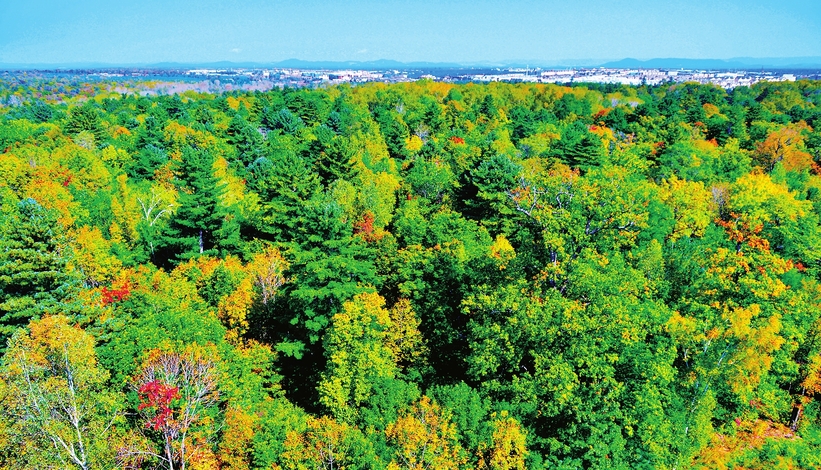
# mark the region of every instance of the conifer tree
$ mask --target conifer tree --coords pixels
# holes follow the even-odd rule
[[[79,284],[77,277],[68,271],[67,266],[70,257],[62,227],[57,220],[56,213],[43,207],[32,198],[21,201],[11,213],[0,217],[0,351],[5,349],[7,339],[15,329],[44,314],[65,311]]]
[[[241,113],[237,113],[230,122],[226,132],[228,142],[236,148],[238,158],[244,167],[247,166],[263,155],[262,147],[263,139],[261,134],[245,119]]]
[[[102,124],[98,109],[89,104],[73,109],[70,113],[69,120],[65,127],[66,132],[70,134],[77,134],[84,131],[89,132],[93,134],[97,143],[101,142],[106,136],[106,131]]]
[[[178,184],[180,193],[177,212],[171,220],[166,236],[166,245],[178,259],[187,259],[195,256],[207,254],[215,255],[224,250],[231,251],[232,246],[238,241],[238,224],[233,215],[221,205],[219,181],[213,172],[214,156],[210,151],[188,147],[183,150],[183,154],[177,170]]]
[[[320,185],[318,176],[310,167],[307,161],[290,151],[281,151],[270,157],[263,157],[254,162],[249,169],[249,187],[259,194],[261,202],[261,209],[253,223],[254,227],[262,237],[279,241],[290,241],[294,238],[307,213],[308,202],[317,195]]]
[[[350,162],[354,153],[347,138],[336,134],[330,127],[323,125],[313,130],[316,138],[309,146],[308,151],[316,169],[323,183],[327,185],[337,180],[349,177],[352,172],[352,166]]]

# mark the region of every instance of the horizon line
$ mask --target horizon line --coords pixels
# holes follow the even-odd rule
[[[368,66],[381,66],[387,68],[490,68],[513,67],[543,68],[547,67],[562,68],[580,67],[589,68],[607,67],[614,68],[680,68],[695,67],[700,62],[710,66],[702,69],[731,69],[748,70],[765,68],[782,69],[821,69],[821,56],[796,56],[794,57],[737,57],[726,59],[703,58],[663,57],[647,59],[639,59],[628,57],[620,59],[515,59],[500,61],[427,61],[423,60],[403,61],[392,59],[358,60],[310,60],[294,58],[273,61],[259,60],[245,60],[241,61],[227,60],[191,61],[118,62],[83,61],[51,63],[47,62],[5,63],[0,61],[0,70],[7,71],[23,70],[44,71],[55,69],[71,70],[76,69],[156,68],[186,68],[208,66],[233,66],[237,68],[253,68],[269,66],[280,66],[284,68],[300,68],[328,66],[332,67],[361,65]],[[681,65],[673,65],[677,61]]]

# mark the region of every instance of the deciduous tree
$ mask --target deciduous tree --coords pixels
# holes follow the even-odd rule
[[[5,431],[10,441],[5,444],[17,446],[17,450],[9,454],[11,468],[29,468],[52,467],[88,469],[109,467],[114,464],[115,426],[123,424],[117,411],[118,397],[106,391],[108,372],[98,365],[92,337],[77,327],[70,325],[66,317],[55,314],[29,323],[30,332],[20,329],[12,336],[0,370],[5,386],[4,406],[0,412],[10,427]]]

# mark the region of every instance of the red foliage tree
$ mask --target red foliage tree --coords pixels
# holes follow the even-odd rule
[[[155,430],[159,430],[168,423],[168,421],[172,414],[171,404],[174,399],[180,399],[179,388],[165,384],[156,379],[140,386],[138,390],[141,402],[138,408],[141,411],[148,410],[157,413],[146,422],[146,426]]]
[[[128,283],[117,289],[113,288],[109,289],[104,286],[101,290],[102,301],[103,305],[107,305],[122,301],[127,299],[130,295],[130,287]]]

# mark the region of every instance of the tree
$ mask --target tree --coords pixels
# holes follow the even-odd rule
[[[565,288],[566,275],[574,262],[587,247],[605,253],[632,245],[639,231],[646,227],[649,212],[646,208],[650,195],[647,182],[621,167],[605,167],[592,169],[584,176],[580,176],[579,172],[562,165],[558,165],[547,172],[537,168],[519,178],[519,184],[507,192],[509,203],[522,219],[522,227],[533,231],[519,229],[515,236],[528,238],[518,243],[531,243],[534,231],[543,244],[536,253],[542,257],[539,261],[540,277],[551,287],[561,290]]]
[[[118,423],[117,398],[105,390],[109,373],[97,365],[93,338],[79,328],[70,325],[66,316],[56,315],[33,321],[29,324],[30,333],[19,329],[9,342],[9,348],[4,357],[0,374],[6,385],[6,398],[0,414],[9,419],[10,427],[7,431],[11,438],[10,444],[19,446],[9,463],[20,468],[47,466],[73,467],[84,470],[111,466],[114,462],[113,447],[114,425]]]
[[[275,465],[274,469],[300,470],[315,469],[324,470],[347,469],[355,470],[359,469],[378,468],[370,443],[359,430],[345,423],[338,422],[332,418],[324,416],[320,418],[307,417],[305,432],[289,431],[284,444],[285,448],[281,458],[282,467]]]
[[[437,204],[441,204],[446,198],[456,184],[454,175],[448,164],[440,160],[430,161],[418,156],[413,162],[413,166],[406,176],[406,180],[410,185],[412,192]]]
[[[76,293],[79,279],[69,270],[70,251],[62,228],[55,212],[44,208],[33,199],[25,199],[9,214],[4,214],[0,220],[0,342],[0,352],[5,348],[5,341],[16,328],[26,325],[29,320],[39,318],[42,314],[62,312],[72,314],[70,303]]]
[[[70,113],[69,120],[65,127],[66,132],[72,134],[78,134],[84,132],[90,132],[94,137],[95,142],[99,145],[106,136],[106,130],[103,126],[98,109],[93,104],[89,103],[82,106],[72,109]]]
[[[238,241],[238,234],[239,225],[235,218],[220,202],[221,189],[218,180],[214,174],[214,157],[211,151],[185,147],[176,173],[180,192],[176,214],[170,221],[166,237],[166,242],[178,260],[200,255],[231,252]],[[157,260],[162,264],[166,260]]]
[[[812,155],[805,151],[803,133],[808,132],[810,127],[804,125],[789,125],[770,133],[764,141],[758,143],[754,156],[756,160],[766,171],[772,171],[775,165],[780,162],[787,171],[801,171],[809,169],[813,162]]]
[[[251,164],[258,158],[263,156],[263,138],[259,131],[251,125],[238,113],[232,118],[226,131],[228,142],[233,145],[237,152],[237,156],[243,168]]]
[[[248,264],[247,268],[252,276],[254,285],[258,292],[260,303],[267,304],[273,301],[280,287],[288,281],[284,274],[287,270],[289,265],[277,248],[267,248],[266,250],[254,256],[253,260]]]
[[[251,222],[255,230],[265,238],[278,241],[289,241],[296,237],[308,210],[310,201],[317,196],[320,188],[319,176],[311,169],[309,163],[292,151],[284,150],[271,156],[258,159],[249,168],[249,188],[255,191],[260,197],[260,207],[252,217]]]
[[[525,460],[528,454],[526,446],[526,433],[521,429],[521,425],[504,410],[499,414],[493,413],[491,422],[492,432],[492,445],[485,449],[485,455],[480,459],[479,467],[495,470],[525,470]]]
[[[683,237],[702,236],[711,219],[712,212],[710,208],[712,197],[701,182],[691,182],[672,176],[669,181],[664,181],[661,186],[660,199],[672,210],[674,223],[672,230],[668,237],[674,241]]]
[[[301,129],[305,127],[305,123],[302,119],[287,108],[283,108],[276,112],[270,109],[267,109],[263,117],[263,123],[273,130],[280,130],[286,134],[294,134]]]
[[[560,140],[555,145],[551,153],[551,155],[557,158],[561,161],[574,168],[579,168],[583,171],[591,167],[601,165],[605,154],[604,145],[598,136],[590,132],[585,124],[580,121],[575,121],[563,130]]]
[[[397,301],[389,310],[390,325],[385,332],[385,345],[392,354],[396,364],[404,368],[418,366],[425,361],[428,351],[419,329],[420,321],[409,300],[402,298]]]
[[[652,299],[651,288],[644,275],[626,264],[619,255],[602,256],[585,249],[572,268],[563,294],[548,288],[529,293],[523,280],[495,289],[485,287],[463,301],[463,309],[471,317],[469,327],[471,353],[467,358],[469,378],[481,384],[481,391],[492,397],[508,397],[512,412],[527,428],[533,452],[555,465],[602,467],[609,465],[631,467],[641,464],[653,467],[671,465],[680,450],[688,448],[685,442],[670,443],[675,431],[681,429],[682,403],[672,384],[674,352],[663,332],[670,311]],[[551,447],[560,442],[561,448]]]
[[[510,223],[510,216],[513,212],[508,203],[508,193],[518,186],[518,179],[523,167],[504,155],[496,155],[484,161],[470,173],[472,182],[478,191],[474,198],[466,198],[465,203],[469,205],[485,223],[499,229],[501,224]]]
[[[341,311],[333,316],[332,323],[325,340],[325,348],[328,359],[328,371],[319,386],[320,400],[339,420],[352,422],[361,404],[367,400],[372,391],[374,382],[380,379],[391,378],[395,375],[397,370],[394,353],[388,346],[387,333],[391,328],[392,324],[389,312],[384,307],[384,300],[377,294],[362,293],[344,304]]]
[[[341,311],[344,303],[358,294],[372,290],[371,286],[375,284],[376,278],[372,259],[368,259],[369,250],[361,238],[352,236],[352,222],[343,220],[342,208],[334,201],[313,201],[306,218],[302,222],[303,237],[289,253],[291,261],[290,274],[300,282],[286,285],[285,294],[294,315],[290,322],[304,328],[303,332],[310,343],[318,343],[333,315]]]
[[[456,437],[456,428],[450,421],[448,412],[444,410],[427,396],[423,396],[419,402],[411,407],[407,413],[399,417],[396,422],[389,425],[385,432],[389,441],[395,447],[395,457],[388,467],[390,470],[397,469],[419,470],[430,469],[458,469],[466,460]]]
[[[322,182],[327,185],[339,179],[348,178],[352,173],[352,160],[355,154],[355,150],[347,137],[336,134],[330,127],[323,125],[314,129],[315,139],[308,145],[308,158],[314,162],[314,167]]]
[[[143,125],[138,130],[136,134],[135,143],[137,153],[136,157],[127,163],[126,168],[130,176],[141,178],[150,178],[160,166],[168,161],[168,155],[165,148],[166,147],[163,132],[163,122],[154,115],[150,115],[145,118]]]
[[[404,155],[405,142],[409,135],[408,127],[401,115],[394,110],[383,108],[379,108],[374,113],[374,119],[379,125],[383,137],[391,156],[396,158]]]
[[[100,230],[95,227],[83,226],[72,233],[75,257],[73,264],[83,279],[83,286],[88,287],[98,287],[103,284],[107,284],[122,268],[122,262],[112,255],[110,243],[104,238]]]
[[[147,458],[158,461],[162,468],[184,470],[190,461],[210,452],[208,442],[215,430],[212,425],[198,426],[202,423],[212,422],[220,397],[217,365],[214,359],[214,351],[191,346],[181,353],[167,352],[159,350],[152,350],[132,383],[140,398],[139,410],[146,433],[158,442],[157,448],[140,448],[127,444],[118,450],[120,462],[124,464],[139,464]]]
[[[98,348],[100,360],[113,376],[112,383],[124,385],[137,375],[142,360],[147,352],[160,348],[183,351],[186,345],[193,344],[204,346],[211,344],[224,345],[226,330],[217,315],[217,309],[202,299],[196,286],[179,268],[168,274],[151,266],[143,266],[137,269],[125,269],[120,278],[112,287],[120,290],[126,285],[128,289],[128,295],[109,304],[108,314],[98,319],[101,343]]]

